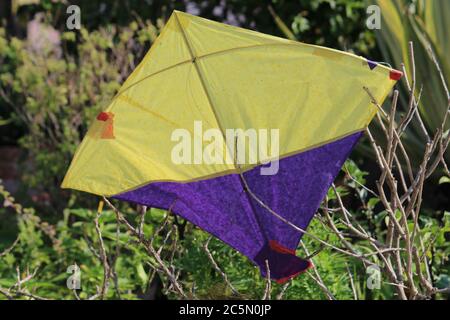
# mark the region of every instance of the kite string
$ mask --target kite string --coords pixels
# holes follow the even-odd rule
[[[371,262],[366,259],[366,255],[363,255],[352,252],[350,252],[335,246],[325,241],[301,228],[289,221],[273,210],[258,197],[250,188],[245,178],[240,166],[237,161],[237,154],[238,150],[237,145],[237,138],[236,136],[234,147],[234,159],[235,165],[239,172],[240,179],[243,184],[244,192],[248,193],[256,202],[268,211],[273,215],[280,220],[293,228],[298,231],[316,240],[323,245],[327,246],[336,250],[344,254],[360,259],[364,262],[371,264]]]
[[[386,66],[390,68],[391,69],[393,69],[392,65],[387,62],[381,61],[380,62],[376,61],[377,64],[378,62],[378,64]]]
[[[365,260],[364,256],[349,252],[335,246],[323,240],[301,228],[295,225],[291,222],[283,217],[279,214],[273,210],[266,204],[255,194],[253,192],[250,188],[245,178],[241,167],[237,161],[237,150],[238,152],[237,143],[237,138],[236,136],[234,147],[234,159],[236,168],[238,169],[240,178],[244,188],[244,192],[248,193],[256,202],[264,208],[270,213],[283,222],[298,231],[318,241],[322,244],[332,248],[342,253],[358,258]]]
[[[374,264],[365,258],[371,256],[374,254],[373,253],[367,254],[360,254],[344,250],[344,249],[335,246],[325,241],[314,235],[299,227],[283,217],[279,214],[273,210],[266,204],[256,195],[252,192],[247,183],[242,172],[238,172],[244,185],[245,191],[260,205],[268,211],[273,215],[280,220],[293,228],[298,231],[308,236],[324,245],[344,254],[357,258],[368,264]],[[399,248],[387,248],[389,249],[381,250],[375,254],[378,254],[382,252],[395,251],[399,251]]]
[[[251,191],[246,181],[242,172],[239,173],[239,174],[244,185],[245,191],[260,205],[268,211],[273,215],[280,220],[293,228],[298,231],[310,237],[324,245],[344,254],[360,259],[365,262],[369,264],[374,264],[365,258],[371,256],[374,254],[373,253],[365,254],[360,254],[344,250],[344,249],[335,246],[327,242],[299,227],[283,217],[279,214],[273,210],[266,204],[256,195]],[[376,253],[392,251],[398,251],[402,249],[397,248],[388,248]]]
[[[353,253],[346,251],[327,242],[297,226],[292,223],[273,210],[254,194],[249,187],[247,181],[246,181],[242,172],[238,172],[244,185],[245,191],[260,205],[281,221],[290,226],[296,230],[314,239],[319,242],[340,252],[347,255],[358,258],[364,258],[364,256]]]

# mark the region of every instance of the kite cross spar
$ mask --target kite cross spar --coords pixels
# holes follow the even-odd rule
[[[366,91],[370,90],[373,98],[382,103],[402,73],[369,60],[341,51],[301,43],[219,23],[174,10],[161,33],[142,61],[125,82],[109,106],[97,116],[79,147],[61,186],[157,208],[168,209],[220,239],[246,256],[266,275],[266,260],[269,265],[271,278],[279,282],[285,281],[311,267],[310,262],[296,256],[295,251],[305,230],[344,162],[377,111]],[[273,128],[279,130],[279,169],[275,175],[261,175],[261,165],[232,163],[225,161],[211,163],[175,163],[171,157],[172,149],[171,136],[174,130],[182,128],[191,132],[195,121],[201,121],[205,130],[218,129],[223,135],[227,129],[258,130]],[[245,150],[247,159],[252,151]]]

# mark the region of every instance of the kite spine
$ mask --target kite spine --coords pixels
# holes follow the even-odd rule
[[[192,47],[180,22],[178,16],[176,12],[174,12],[175,19],[177,23],[177,25],[181,32],[185,43],[187,47],[190,54],[192,63],[194,66],[200,80],[202,88],[206,96],[208,103],[213,114],[216,122],[217,126],[221,132],[224,141],[226,142],[225,131],[222,127],[219,122],[218,117],[213,104],[211,96],[207,88],[204,78],[203,74],[200,69],[197,63],[197,58]],[[226,144],[228,151],[231,155],[230,145]],[[234,164],[234,169],[237,169],[235,165]]]

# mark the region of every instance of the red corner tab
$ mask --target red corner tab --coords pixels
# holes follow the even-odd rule
[[[280,253],[287,254],[295,255],[295,250],[287,248],[275,240],[270,240],[269,243],[270,248],[275,251]]]
[[[290,280],[291,279],[307,271],[313,267],[313,265],[311,261],[307,261],[308,265],[305,269],[295,273],[289,276],[283,277],[284,278],[275,279],[275,281],[279,284],[283,284]]]
[[[107,121],[109,117],[108,113],[104,112],[100,112],[97,116],[96,119],[100,121]]]
[[[393,80],[397,81],[401,79],[403,75],[403,73],[397,70],[391,70],[389,75],[391,80]]]

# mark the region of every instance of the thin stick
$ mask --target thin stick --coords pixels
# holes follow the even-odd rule
[[[268,260],[266,258],[265,262],[266,270],[266,285],[263,297],[262,296],[262,300],[271,300],[271,280],[269,264]]]
[[[97,211],[96,216],[95,220],[94,218],[95,228],[96,232],[99,239],[100,254],[101,260],[103,267],[104,272],[102,285],[99,294],[100,299],[104,299],[104,298],[107,293],[109,286],[110,273],[110,269],[103,240],[102,235],[99,224],[99,218],[101,213]]]
[[[335,298],[328,287],[324,283],[322,278],[313,260],[312,259],[310,260],[313,265],[312,269],[315,275],[316,276],[312,276],[308,270],[307,273],[315,282],[324,293],[328,300],[335,300]],[[309,251],[303,241],[301,239],[300,243],[307,256],[311,256],[310,255]]]
[[[353,277],[351,273],[350,269],[347,263],[346,262],[346,267],[349,278],[350,284],[352,289],[354,300],[358,300],[358,297],[356,289],[354,283]]]
[[[118,209],[103,195],[103,199],[108,206],[114,211],[119,222],[123,224],[138,240],[140,244],[142,244],[149,254],[154,257],[159,266],[169,279],[170,282],[177,293],[184,298],[187,297],[181,285],[177,280],[177,276],[169,269],[175,269],[171,267],[166,265],[159,254],[154,248],[151,241],[141,238],[140,234],[128,221]]]
[[[228,276],[227,275],[224,271],[222,271],[213,257],[208,247],[211,239],[212,239],[212,236],[208,238],[203,247],[210,261],[215,269],[222,277],[225,282],[230,288],[235,295],[239,295],[239,293],[232,284],[229,280]]]

